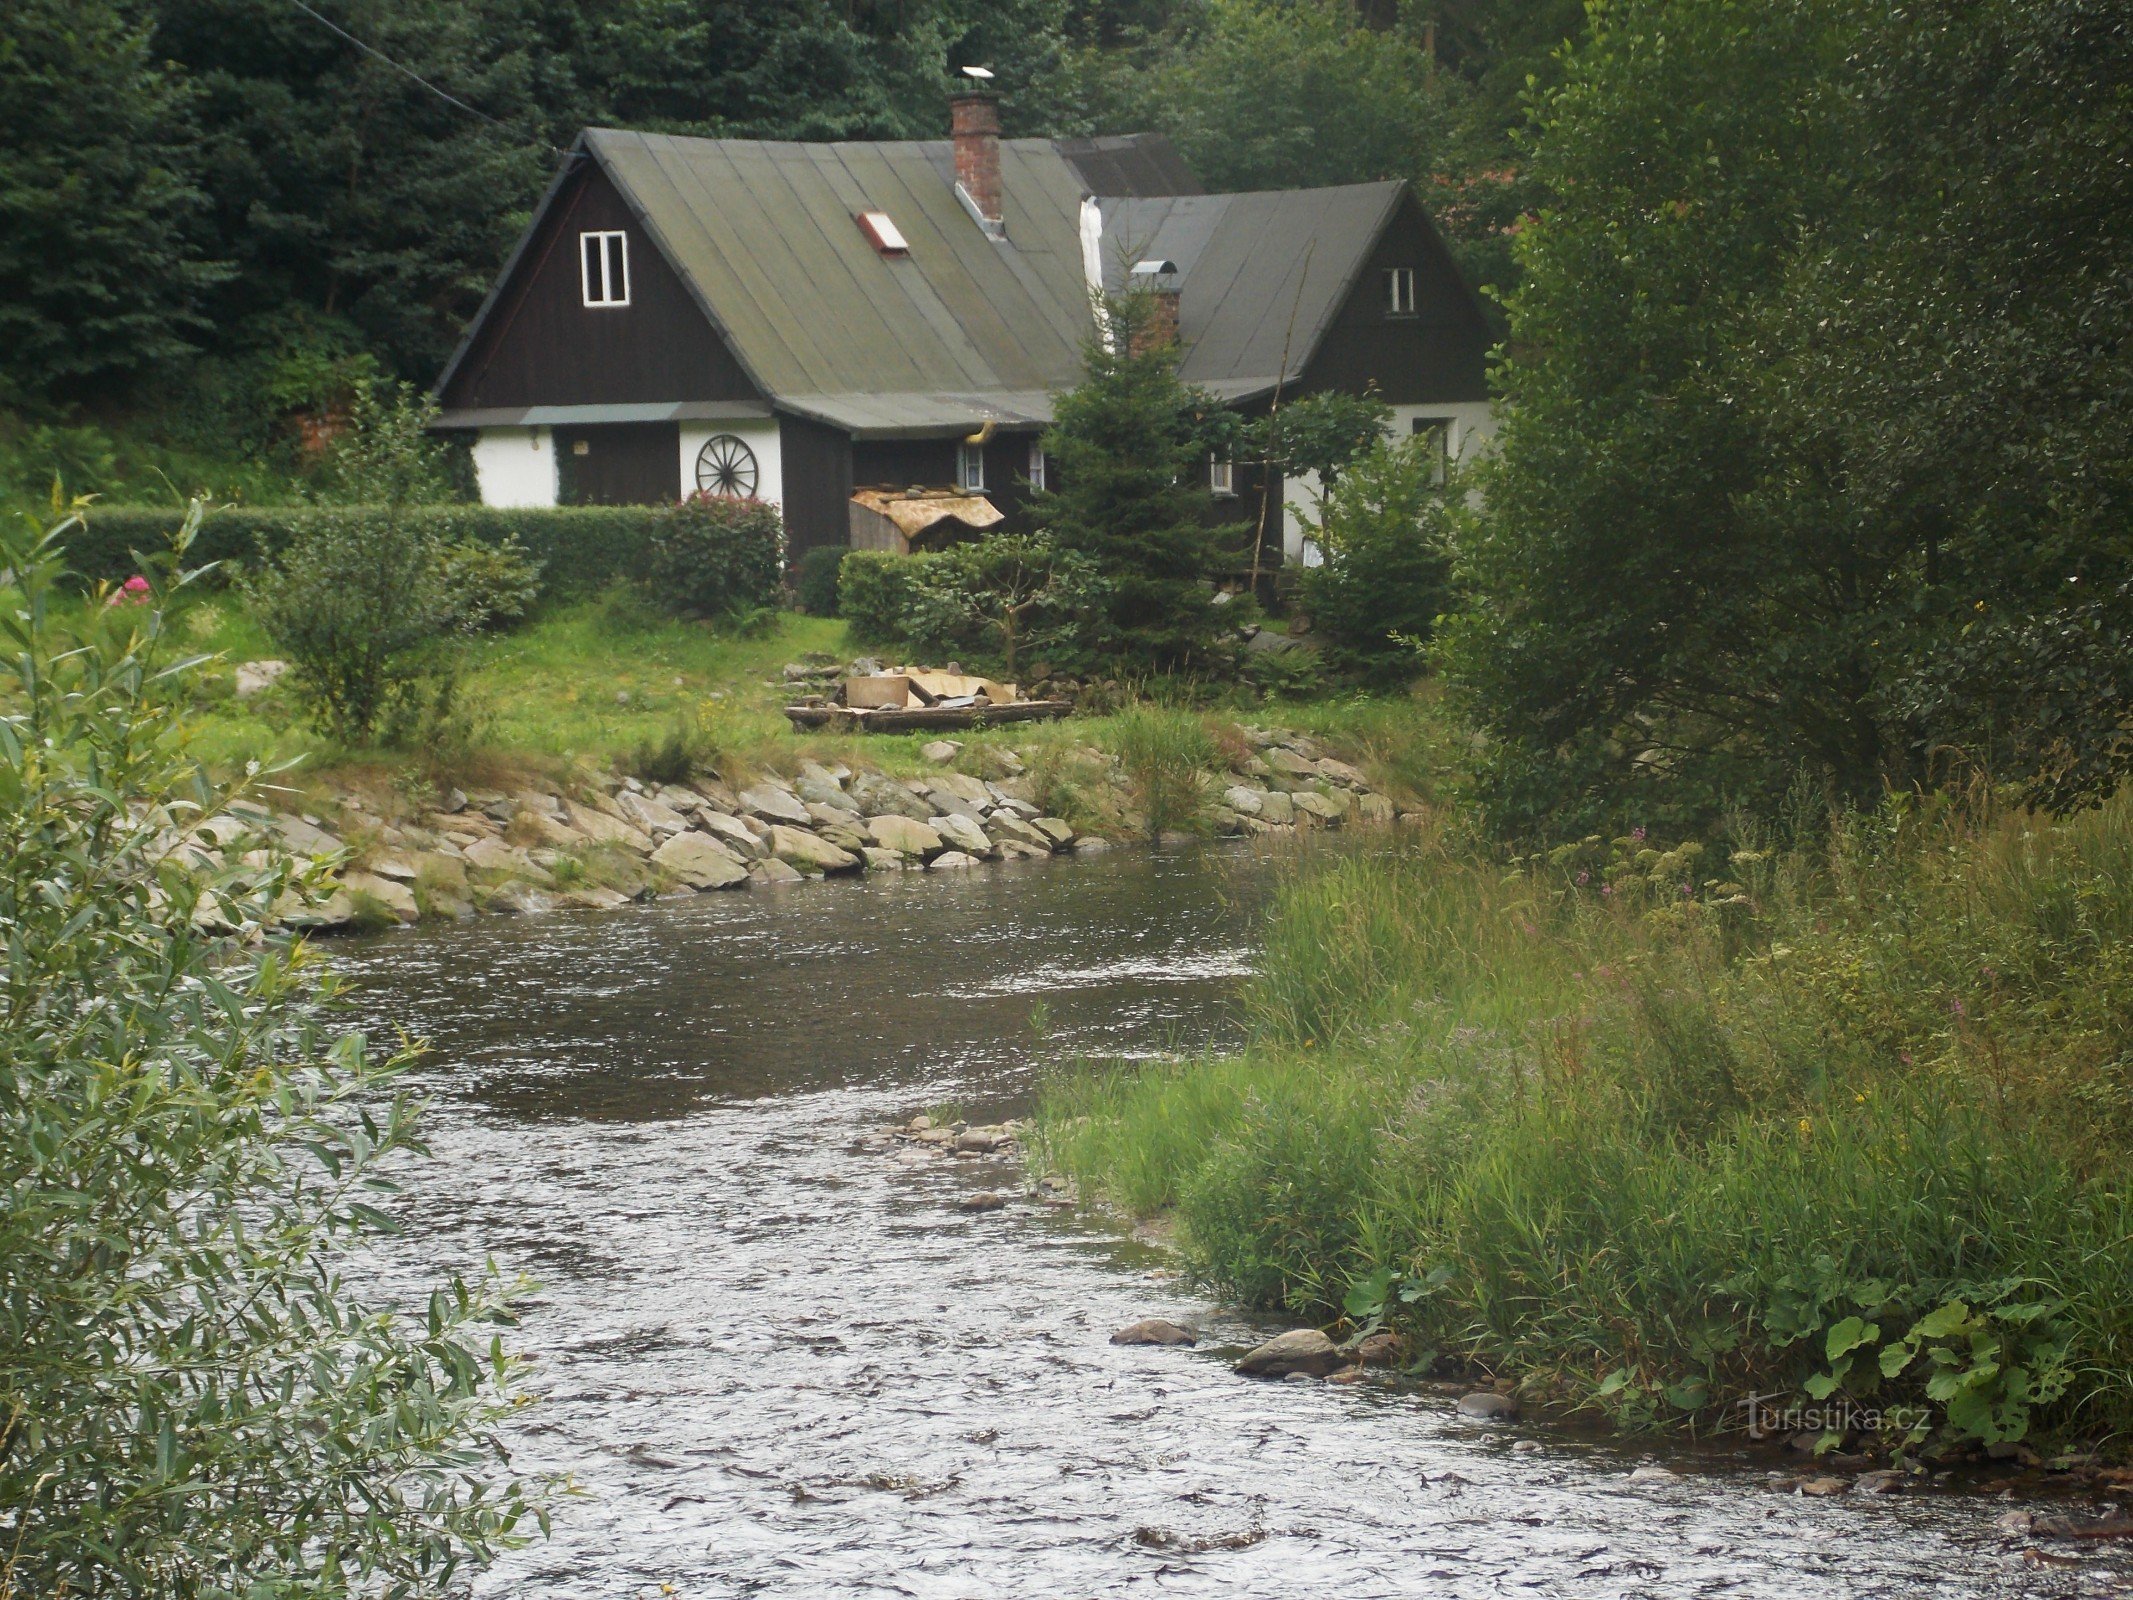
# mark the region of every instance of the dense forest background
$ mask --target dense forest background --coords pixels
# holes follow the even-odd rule
[[[208,455],[258,456],[287,441],[294,415],[330,404],[365,374],[431,379],[578,128],[595,124],[713,135],[823,139],[944,137],[946,89],[961,65],[996,71],[1011,134],[1167,130],[1212,187],[1299,185],[1405,176],[1423,184],[1479,282],[1502,283],[1511,269],[1504,228],[1523,206],[1510,141],[1525,85],[1583,20],[1576,0],[1302,0],[633,0],[318,0],[17,0],[0,41],[0,390],[21,471],[97,487],[121,472],[108,428]]]
[[[750,0],[16,0],[0,33],[0,500],[66,486],[116,499],[271,499],[301,492],[303,423],[379,379],[431,379],[575,131],[588,123],[756,137],[940,137],[959,66],[993,68],[1013,133],[1165,130],[1215,188],[1411,178],[1509,330],[1494,375],[1503,427],[1474,515],[1439,541],[1451,584],[1430,653],[1475,728],[1483,807],[1505,833],[1581,833],[1629,815],[1697,831],[1732,807],[1782,815],[1799,785],[1850,805],[1981,769],[2056,807],[2097,801],[2133,769],[2133,107],[2133,10],[2121,0],[1763,0]]]

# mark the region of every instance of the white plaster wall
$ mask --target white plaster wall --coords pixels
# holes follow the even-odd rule
[[[548,428],[496,427],[479,429],[472,453],[482,504],[494,507],[553,507],[558,501],[557,467],[551,432]]]
[[[756,457],[758,472],[757,498],[782,505],[783,494],[780,435],[776,418],[710,422],[684,421],[679,425],[680,481],[683,497],[697,492],[696,465],[701,449],[713,436],[730,433],[747,443]]]
[[[1414,420],[1421,417],[1449,419],[1450,425],[1447,447],[1453,463],[1469,462],[1486,449],[1497,428],[1492,405],[1486,402],[1405,405],[1393,407],[1387,436],[1395,440],[1412,436]],[[1315,543],[1304,537],[1302,516],[1316,517],[1321,486],[1315,472],[1285,480],[1283,534],[1285,559],[1294,564],[1317,566],[1324,560]]]

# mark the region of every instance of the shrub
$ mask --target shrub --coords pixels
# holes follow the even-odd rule
[[[71,633],[54,622],[65,523],[43,535],[0,532],[0,556],[23,602],[0,617],[8,638],[0,716],[0,921],[10,936],[0,990],[0,1543],[8,1551],[0,1588],[19,1596],[435,1594],[507,1541],[527,1507],[493,1435],[515,1367],[492,1342],[500,1307],[490,1289],[451,1282],[398,1316],[352,1298],[340,1275],[354,1252],[386,1228],[378,1193],[420,1147],[413,1103],[391,1092],[409,1054],[380,1058],[358,1034],[328,1031],[332,984],[322,965],[268,926],[272,909],[325,891],[322,879],[261,832],[199,876],[178,862],[168,831],[244,820],[187,754],[176,709],[188,668],[172,661],[163,621],[172,597],[192,583],[167,555],[150,565],[152,603],[96,612]]]
[[[799,608],[807,614],[822,617],[839,616],[839,595],[840,569],[849,548],[841,545],[823,545],[806,550],[795,564],[795,589]]]
[[[945,557],[937,554],[902,555],[885,551],[851,551],[840,567],[838,589],[839,613],[848,623],[851,636],[858,643],[878,647],[897,645],[905,641],[906,620],[918,586],[925,574],[942,563]]]
[[[323,733],[347,743],[365,743],[387,719],[404,720],[414,713],[426,690],[448,675],[461,612],[446,590],[438,542],[420,522],[390,508],[364,508],[356,514],[302,525],[293,541],[248,582],[250,606],[267,635],[291,663],[290,683]]]
[[[410,526],[426,531],[441,545],[517,546],[541,571],[543,592],[560,599],[584,599],[644,572],[653,533],[669,512],[660,506],[496,508],[473,505],[403,505],[398,513]],[[69,543],[66,553],[71,569],[87,581],[121,580],[141,568],[131,552],[163,549],[186,517],[182,508],[98,505],[85,512],[82,532]],[[209,509],[200,525],[193,558],[200,562],[236,562],[281,551],[302,531],[366,514],[368,508],[352,506],[224,507]]]
[[[702,618],[729,617],[776,605],[781,595],[784,529],[777,507],[763,500],[696,494],[667,510],[653,527],[644,574],[657,601],[679,615]]]
[[[1325,555],[1322,566],[1302,570],[1299,590],[1316,630],[1325,637],[1329,666],[1383,686],[1418,676],[1424,661],[1417,647],[1427,641],[1449,601],[1448,506],[1444,489],[1433,482],[1437,462],[1411,439],[1394,444],[1380,443],[1357,457],[1331,486],[1309,531]]]
[[[493,545],[467,538],[442,546],[438,553],[440,577],[445,597],[463,626],[472,629],[497,628],[524,618],[538,596],[541,563],[531,560],[515,538],[507,534],[502,543]]]

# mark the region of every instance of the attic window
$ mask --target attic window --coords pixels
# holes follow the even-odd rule
[[[1218,497],[1231,497],[1235,496],[1234,465],[1232,460],[1211,453],[1209,460],[1209,483],[1212,494]]]
[[[628,307],[630,300],[626,234],[620,231],[589,231],[580,234],[583,304],[588,307]]]
[[[966,492],[983,492],[986,487],[984,446],[963,441],[957,445],[957,483]]]
[[[861,230],[878,252],[885,256],[901,256],[908,253],[908,243],[888,214],[877,210],[858,213],[856,219]]]
[[[1410,316],[1416,313],[1416,270],[1412,267],[1396,267],[1387,270],[1385,276],[1387,288],[1387,314],[1391,316]]]

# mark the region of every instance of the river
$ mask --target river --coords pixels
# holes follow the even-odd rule
[[[1269,869],[1247,856],[1189,849],[699,897],[642,908],[429,927],[336,948],[368,1024],[427,1037],[435,1050],[419,1071],[436,1158],[411,1172],[388,1278],[401,1289],[490,1258],[537,1281],[515,1341],[538,1365],[511,1439],[520,1466],[571,1475],[552,1538],[510,1555],[475,1586],[494,1597],[1145,1596],[1896,1596],[2118,1592],[2109,1568],[2037,1569],[1993,1530],[2003,1504],[1971,1493],[1814,1501],[1772,1491],[1770,1457],[1462,1424],[1441,1395],[1238,1378],[1226,1359],[1270,1327],[1214,1306],[1166,1273],[1162,1257],[1102,1219],[1025,1200],[975,1215],[955,1202],[1013,1175],[978,1161],[907,1168],[858,1142],[888,1122],[948,1102],[985,1121],[1026,1110],[1043,1063],[1075,1051],[1127,1056],[1227,1040]],[[1196,1350],[1111,1347],[1112,1330],[1152,1314],[1194,1323],[1212,1336]],[[1680,1480],[1630,1483],[1634,1466],[1664,1459]]]

